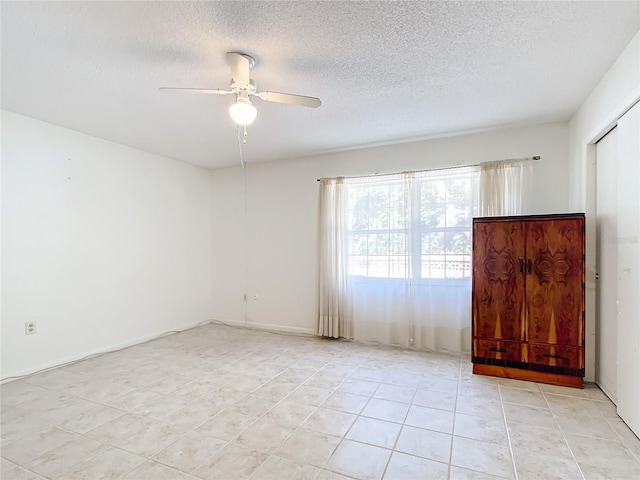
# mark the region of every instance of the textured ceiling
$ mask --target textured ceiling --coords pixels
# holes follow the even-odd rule
[[[232,97],[158,92],[158,86],[227,88],[231,75],[224,56],[226,51],[244,51],[258,60],[250,74],[260,89],[321,97],[323,104],[318,110],[255,100],[259,118],[248,129],[248,141],[243,150],[246,162],[295,157],[369,145],[398,142],[497,127],[569,120],[640,27],[640,2],[398,2],[288,2],[282,1],[198,2],[1,2],[1,95],[2,108],[122,144],[209,168],[238,164],[238,131],[226,113]]]

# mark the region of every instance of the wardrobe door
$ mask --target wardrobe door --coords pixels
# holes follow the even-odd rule
[[[569,218],[556,218],[548,220],[533,220],[528,223],[526,244],[527,262],[527,278],[526,282],[527,300],[527,341],[532,343],[582,347],[584,336],[583,328],[584,238],[584,216]],[[540,357],[541,361],[550,365],[560,365],[565,358],[551,352]],[[571,365],[575,368],[582,368],[584,365]]]
[[[525,257],[525,224],[520,221],[480,221],[474,222],[473,241],[473,326],[474,346],[480,347],[475,340],[476,338],[520,341],[524,339],[524,300],[525,288],[524,281]],[[497,353],[507,353],[511,349],[499,347]]]

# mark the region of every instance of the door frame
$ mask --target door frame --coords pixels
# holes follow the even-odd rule
[[[596,315],[596,261],[597,249],[596,226],[596,160],[597,156],[596,143],[606,135],[610,130],[616,126],[619,119],[640,101],[640,96],[634,96],[621,104],[623,105],[617,109],[614,109],[608,117],[602,119],[599,125],[582,141],[583,149],[586,153],[585,198],[586,229],[585,236],[586,245],[585,260],[586,273],[585,284],[585,383],[595,383],[595,367],[596,357],[595,353]]]

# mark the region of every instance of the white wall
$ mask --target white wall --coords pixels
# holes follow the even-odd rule
[[[593,144],[603,136],[616,122],[618,118],[640,98],[640,30],[627,46],[588,98],[579,109],[569,123],[570,149],[570,205],[573,210],[586,212],[586,327],[585,331],[586,351],[586,381],[595,381],[595,298],[596,244],[595,202],[596,198],[595,185],[595,149]]]
[[[96,351],[135,343],[166,331],[191,326],[210,317],[212,307],[210,179],[207,170],[136,150],[2,110],[2,345],[2,378],[29,372],[83,356]],[[24,324],[35,320],[38,333],[26,337]]]
[[[239,167],[211,171],[213,228],[212,253],[214,301],[213,317],[225,321],[245,322],[245,309],[247,325],[309,333],[314,331],[316,310],[316,274],[317,178],[381,173],[479,163],[484,161],[540,155],[543,159],[534,166],[534,213],[556,213],[568,211],[568,123],[557,123],[523,128],[517,128],[389,146],[330,154],[302,159],[249,164],[245,172]],[[246,173],[246,226],[244,211],[244,173]],[[241,298],[245,291],[249,295],[246,305]],[[245,274],[245,247],[247,261]]]

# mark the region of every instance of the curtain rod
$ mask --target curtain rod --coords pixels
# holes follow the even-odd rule
[[[449,167],[444,167],[429,169],[413,171],[394,172],[384,173],[378,173],[367,175],[358,175],[354,176],[336,177],[339,178],[343,178],[347,179],[358,178],[370,177],[387,176],[411,173],[416,173],[430,171],[435,171],[448,169],[472,167],[481,165],[483,163],[488,163],[486,162],[482,162],[477,164],[457,165]],[[537,161],[542,158],[539,156],[531,156],[533,157],[528,157],[500,160],[503,161],[523,161],[530,160]],[[323,177],[321,178],[317,178],[317,182],[321,181],[324,178],[331,178],[329,177]]]

